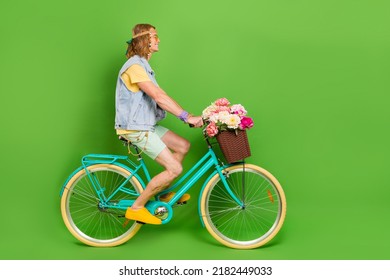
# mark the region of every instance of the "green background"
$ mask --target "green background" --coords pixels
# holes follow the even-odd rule
[[[390,229],[389,144],[390,4],[384,0],[303,0],[181,1],[177,0],[155,1],[90,1],[63,0],[13,1],[7,0],[0,3],[0,66],[1,118],[0,259],[390,259]],[[197,194],[200,184],[190,192],[194,197],[187,206],[176,209],[172,222],[164,226],[144,226],[135,237],[120,247],[102,249],[85,246],[74,239],[64,226],[60,213],[60,189],[69,174],[80,165],[81,156],[90,153],[126,154],[126,150],[117,140],[114,130],[114,94],[117,72],[124,61],[125,43],[131,36],[131,29],[135,24],[146,22],[156,25],[161,39],[160,50],[150,61],[161,87],[189,111],[198,114],[215,99],[223,97],[244,105],[254,119],[255,127],[248,132],[253,154],[248,161],[264,167],[278,178],[286,192],[288,207],[285,224],[275,239],[263,248],[246,251],[230,249],[218,244],[201,226],[197,213]],[[171,115],[163,123],[192,142],[192,151],[185,161],[185,169],[192,165],[205,150],[200,130],[190,129]]]

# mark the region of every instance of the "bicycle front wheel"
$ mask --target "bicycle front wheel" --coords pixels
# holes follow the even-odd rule
[[[120,245],[127,241],[135,235],[140,228],[142,224],[131,221],[124,227],[125,215],[125,210],[102,206],[101,202],[85,170],[81,168],[69,181],[65,187],[61,200],[61,210],[63,219],[66,226],[73,236],[82,242],[88,245],[98,247],[108,247]],[[87,168],[90,174],[100,185],[105,197],[110,197],[118,187],[124,183],[130,172],[124,168],[111,164],[95,164]],[[124,185],[133,195],[120,191],[115,194],[110,202],[114,204],[122,200],[135,200],[138,194],[142,192],[143,188],[137,178],[133,177]]]
[[[216,240],[229,247],[239,249],[250,249],[262,246],[271,240],[279,231],[284,221],[286,213],[286,198],[283,190],[276,178],[266,170],[251,164],[239,164],[224,169],[223,173],[229,187],[236,198],[242,202],[242,206],[238,204],[229,193],[223,183],[218,173],[210,179],[206,185],[201,198],[201,211],[202,219],[208,231]]]

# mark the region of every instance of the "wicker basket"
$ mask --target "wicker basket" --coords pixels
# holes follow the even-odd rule
[[[228,163],[231,163],[242,160],[250,156],[251,155],[250,148],[248,140],[246,130],[238,130],[237,134],[233,131],[224,131],[218,134],[216,137],[222,151]]]

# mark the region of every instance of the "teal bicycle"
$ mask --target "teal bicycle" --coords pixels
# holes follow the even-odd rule
[[[206,139],[208,149],[203,157],[188,171],[177,180],[175,184],[162,192],[146,204],[146,208],[157,217],[162,220],[162,225],[167,224],[173,217],[173,211],[180,197],[198,182],[205,173],[213,171],[204,182],[200,192],[198,204],[201,223],[216,240],[229,247],[239,249],[248,249],[260,247],[268,242],[278,233],[282,226],[286,215],[286,199],[282,187],[273,175],[261,167],[241,161],[230,164],[223,164],[217,156],[212,143]],[[136,155],[136,161],[122,155],[90,154],[83,157],[81,166],[72,173],[66,181],[61,190],[61,208],[62,216],[66,226],[73,236],[83,243],[91,246],[106,247],[116,246],[125,243],[138,232],[142,224],[133,220],[126,224],[125,212],[145,188],[147,183],[152,178],[138,148],[132,145]],[[160,201],[158,196],[175,190],[175,195],[167,202]]]

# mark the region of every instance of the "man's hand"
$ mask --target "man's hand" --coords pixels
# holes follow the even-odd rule
[[[201,116],[190,116],[189,118],[188,116],[187,123],[190,124],[191,126],[198,127],[202,127],[203,125],[203,120]]]

